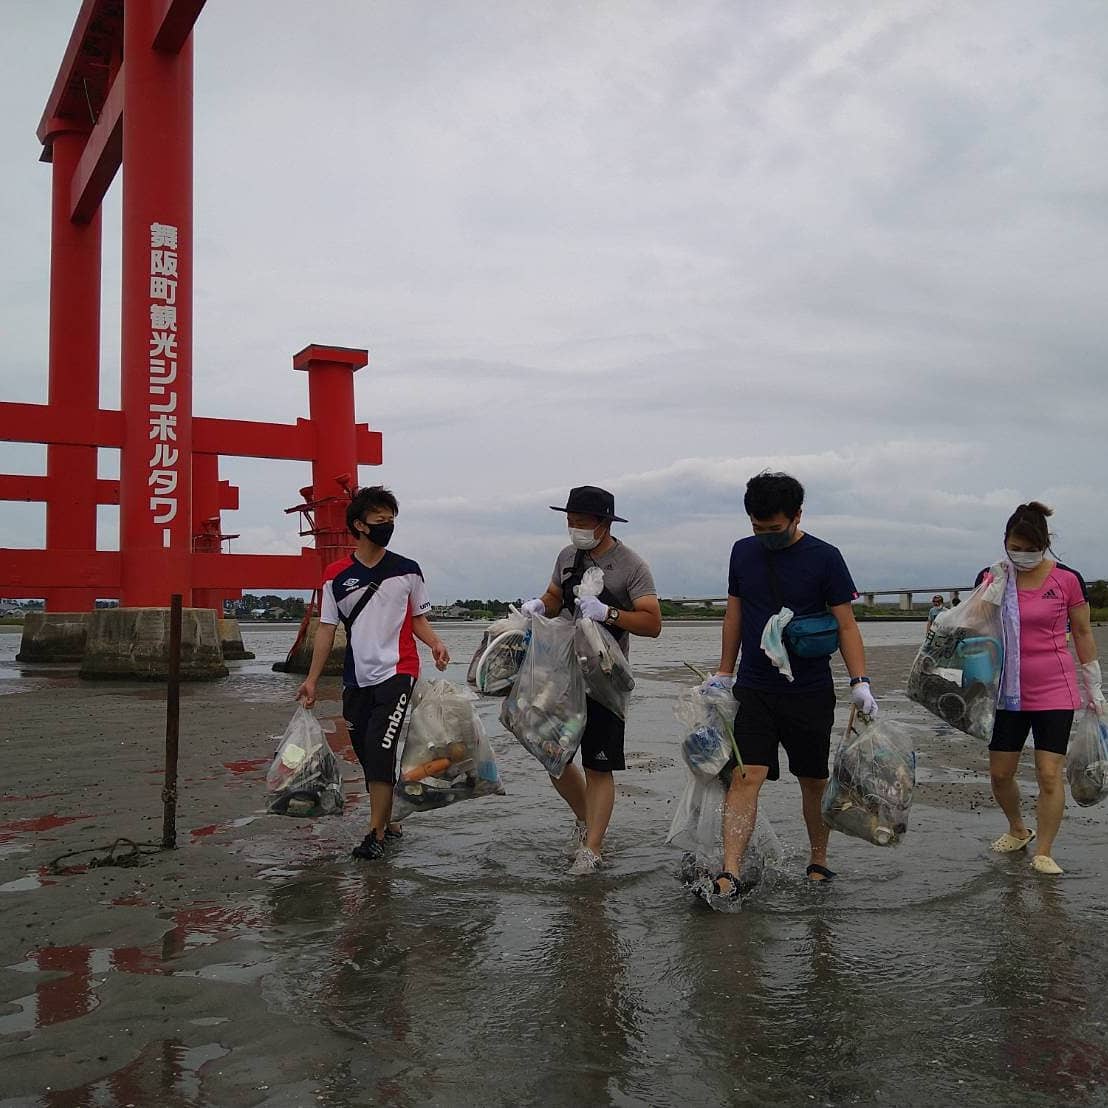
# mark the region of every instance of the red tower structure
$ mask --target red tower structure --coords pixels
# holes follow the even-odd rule
[[[0,440],[47,443],[47,477],[0,476],[0,499],[46,501],[46,550],[0,549],[0,590],[10,595],[45,596],[47,612],[91,612],[97,598],[119,597],[121,608],[92,613],[82,672],[92,676],[150,676],[165,671],[160,618],[175,592],[191,607],[184,672],[197,678],[225,672],[214,625],[226,599],[240,595],[243,587],[315,589],[324,564],[348,549],[341,499],[359,464],[381,464],[381,436],[354,422],[353,373],[368,362],[367,351],[313,344],[294,356],[293,368],[307,371],[311,419],[282,424],[192,417],[192,179],[193,73],[191,32],[205,0],[83,0],[38,131],[45,161],[52,163],[49,389],[47,405],[0,403]],[[223,553],[219,512],[238,506],[237,491],[218,478],[220,455],[310,460],[319,543],[295,556]],[[101,201],[119,169],[123,170],[121,411],[99,408]],[[96,504],[119,502],[120,551],[96,551]],[[97,479],[97,451],[101,446],[121,449],[119,482]]]

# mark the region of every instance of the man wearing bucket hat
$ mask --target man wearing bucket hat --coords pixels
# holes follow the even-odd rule
[[[543,595],[521,606],[526,613],[553,617],[566,610],[604,625],[628,655],[630,635],[657,637],[661,630],[661,612],[651,571],[645,560],[611,534],[611,524],[628,522],[616,514],[613,494],[594,485],[571,488],[565,507],[549,506],[566,514],[570,542],[557,556],[551,581]],[[571,873],[588,874],[600,866],[602,843],[613,811],[615,794],[613,771],[625,769],[624,750],[625,721],[597,701],[588,698],[586,724],[580,748],[584,774],[572,763],[552,784],[576,816],[568,852],[574,857]],[[577,597],[576,590],[586,570],[596,566],[604,573],[604,590],[599,597]]]

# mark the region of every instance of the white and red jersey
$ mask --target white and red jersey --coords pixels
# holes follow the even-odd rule
[[[320,623],[336,625],[344,622],[368,590],[376,590],[349,629],[343,676],[343,687],[365,687],[379,684],[399,674],[418,678],[420,665],[412,624],[413,618],[426,615],[431,607],[420,568],[416,562],[387,550],[381,560],[373,567],[367,567],[353,555],[333,563],[327,568],[322,588]]]

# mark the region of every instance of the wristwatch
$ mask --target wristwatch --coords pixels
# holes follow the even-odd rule
[[[621,611],[613,606],[609,606],[608,614],[605,618],[604,623],[607,626],[614,627],[618,627],[618,616]]]
[[[858,676],[850,679],[850,687],[853,687],[861,683],[871,684],[868,676]]]

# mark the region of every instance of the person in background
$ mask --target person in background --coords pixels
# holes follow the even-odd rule
[[[342,622],[348,634],[343,676],[343,714],[354,750],[363,769],[370,800],[369,828],[362,842],[352,852],[356,859],[371,861],[384,857],[386,843],[398,843],[402,833],[397,824],[390,824],[398,742],[420,667],[416,639],[430,647],[436,667],[441,671],[449,664],[449,652],[426,618],[431,607],[420,567],[415,562],[388,549],[399,507],[393,493],[380,485],[358,490],[351,499],[346,516],[347,527],[356,540],[352,555],[329,565],[324,576],[320,617],[308,676],[298,689],[295,697],[309,709],[316,700],[318,680],[331,653],[337,624]]]
[[[662,629],[661,611],[651,571],[644,559],[611,534],[611,524],[628,522],[615,514],[613,494],[597,486],[571,488],[565,507],[550,507],[566,514],[570,543],[557,554],[551,582],[543,594],[522,604],[524,613],[553,617],[566,610],[604,625],[628,657],[630,635],[657,637]],[[580,875],[591,873],[600,866],[603,841],[614,809],[615,787],[613,772],[625,770],[625,721],[599,702],[588,697],[586,723],[580,747],[583,774],[572,762],[558,779],[551,778],[552,785],[574,813],[575,823],[567,849],[574,861],[569,872]],[[596,566],[604,572],[604,590],[599,597],[577,598],[575,591],[587,569]]]
[[[1065,803],[1064,763],[1075,710],[1083,705],[1103,717],[1105,706],[1100,663],[1092,631],[1086,587],[1080,574],[1051,557],[1051,537],[1047,521],[1053,510],[1037,501],[1019,505],[1007,521],[1004,534],[1005,551],[1014,580],[1018,625],[1005,633],[1006,661],[1012,653],[1011,640],[1018,644],[1018,666],[1004,669],[989,751],[992,794],[1008,821],[1009,829],[991,844],[991,850],[1002,854],[1023,850],[1037,839],[1030,865],[1040,874],[1055,876],[1064,872],[1053,858],[1054,843],[1062,820]],[[1022,751],[1029,733],[1034,737],[1036,774],[1038,782],[1037,831],[1024,823],[1016,775]],[[1075,665],[1065,640],[1068,621],[1079,666]],[[979,584],[987,571],[978,575]]]
[[[945,610],[945,605],[941,595],[937,594],[932,597],[932,605],[928,612],[925,634],[929,633],[935,620]]]
[[[785,747],[790,771],[799,780],[810,851],[806,874],[812,883],[829,881],[836,875],[826,866],[829,831],[821,816],[821,801],[828,777],[828,764],[836,701],[829,657],[789,657],[793,680],[788,680],[762,649],[763,630],[783,606],[791,609],[797,618],[831,612],[838,626],[838,647],[849,674],[852,704],[870,717],[878,713],[866,669],[863,641],[851,606],[858,593],[839,549],[799,529],[805,490],[798,480],[786,474],[765,472],[749,479],[743,503],[754,535],[735,542],[730,557],[727,603],[718,673],[708,684],[733,688],[738,705],[734,733],[746,773],[733,772],[723,814],[723,868],[712,884],[713,894],[732,900],[740,894],[736,877],[755,825],[760,790],[765,781],[779,779],[779,747]]]

